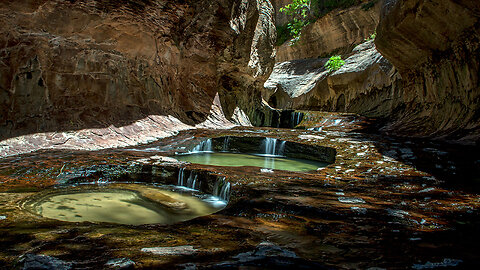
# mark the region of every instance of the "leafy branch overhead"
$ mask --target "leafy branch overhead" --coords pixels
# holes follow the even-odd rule
[[[277,29],[277,34],[278,38],[277,45],[282,45],[285,41],[290,40],[290,45],[295,44],[299,39],[301,30],[306,26],[333,10],[340,8],[346,8],[363,3],[365,2],[361,0],[293,0],[291,3],[281,8],[279,11],[291,17],[290,21],[286,25],[278,26]],[[363,5],[361,9],[367,10],[373,6],[379,0],[371,0]]]
[[[290,33],[293,38],[291,43],[295,43],[300,38],[300,34],[303,27],[309,24],[307,17],[310,11],[311,7],[311,0],[293,0],[293,2],[280,9],[280,12],[282,12],[289,16],[293,16],[293,20],[288,23],[287,27]]]

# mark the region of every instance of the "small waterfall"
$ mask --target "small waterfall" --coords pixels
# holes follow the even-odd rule
[[[225,201],[229,201],[230,195],[230,186],[231,186],[229,182],[225,180],[225,177],[218,178],[214,186],[213,192],[214,194],[213,195]]]
[[[280,141],[277,144],[278,140],[274,138],[266,138],[263,142],[263,154],[267,156],[281,156],[284,154],[285,148],[285,141]]]
[[[275,155],[275,152],[277,139],[273,138],[265,138],[264,143],[264,154],[269,155]]]
[[[222,149],[222,152],[228,152],[228,148],[229,140],[230,137],[226,136],[228,137],[225,137]]]
[[[285,143],[286,143],[285,141],[281,141],[278,148],[278,155],[283,156],[285,151]]]
[[[190,174],[188,179],[187,180],[186,187],[190,188],[195,189],[195,186],[198,176],[196,173],[192,171]]]
[[[201,142],[201,143],[194,147],[192,151],[190,151],[191,153],[202,152],[212,152],[212,141],[211,139],[207,139],[207,140]]]
[[[188,177],[185,182],[185,177],[184,168],[180,168],[178,176],[177,185],[183,187],[189,188],[192,189],[196,189],[197,185],[199,188],[201,185],[200,181],[197,181],[198,177],[197,173],[193,171],[190,172],[189,177]]]
[[[180,168],[178,176],[177,185],[180,186],[184,186],[184,168]]]
[[[292,126],[293,128],[297,126],[297,125],[301,123],[303,117],[303,113],[301,112],[293,112],[292,115],[292,120],[291,118]]]

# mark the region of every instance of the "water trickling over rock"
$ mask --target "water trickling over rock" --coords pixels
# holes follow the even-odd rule
[[[231,185],[227,180],[226,182],[225,177],[222,177],[218,179],[214,186],[213,192],[215,193],[213,195],[225,201],[228,201],[230,198],[230,189]]]
[[[263,154],[269,156],[282,156],[284,152],[285,146],[285,141],[279,141],[278,146],[277,148],[277,144],[278,140],[274,138],[265,138],[264,142],[262,143],[263,145]]]
[[[203,141],[199,144],[193,148],[192,153],[201,152],[212,152],[212,140],[210,139],[206,139],[208,140]]]

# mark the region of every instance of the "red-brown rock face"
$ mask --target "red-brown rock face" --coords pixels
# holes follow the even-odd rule
[[[272,18],[258,11],[267,9],[270,2],[250,0],[238,1],[229,0],[203,1],[162,1],[148,0],[96,1],[78,0],[62,1],[58,0],[22,1],[2,1],[0,8],[0,123],[0,138],[40,131],[53,131],[127,124],[150,115],[172,115],[189,124],[201,122],[207,118],[215,96],[219,93],[225,110],[229,112],[238,107],[252,117],[261,102],[244,101],[240,96],[235,102],[226,102],[225,94],[233,91],[231,85],[248,88],[250,96],[255,95],[254,85],[261,85],[273,63],[273,45],[275,37]],[[238,14],[242,14],[242,28],[234,31],[232,24]],[[262,24],[264,35],[259,34],[258,24]]]

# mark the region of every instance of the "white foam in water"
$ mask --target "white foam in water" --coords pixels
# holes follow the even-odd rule
[[[215,207],[225,207],[227,204],[227,202],[223,200],[218,197],[214,196],[210,196],[202,200],[210,204]]]

